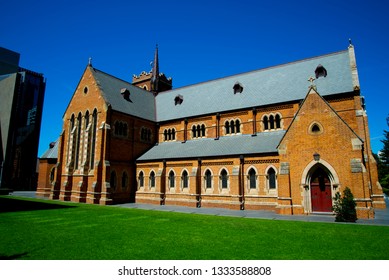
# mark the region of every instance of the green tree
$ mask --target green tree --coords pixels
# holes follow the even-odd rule
[[[383,188],[384,192],[389,195],[389,131],[385,130],[384,131],[384,139],[380,141],[383,143],[383,147],[378,156],[379,156],[378,165],[378,174],[380,183]],[[389,115],[386,120],[387,120],[387,124],[389,127]]]
[[[335,198],[333,209],[333,210],[336,214],[335,221],[338,222],[356,222],[357,218],[356,209],[356,202],[354,201],[354,197],[350,189],[351,188],[346,187],[343,193],[343,197],[339,192],[336,193]]]
[[[381,141],[384,145],[383,144],[383,149],[381,150],[380,155],[381,160],[387,164],[389,163],[389,131],[385,130],[384,131],[384,140],[381,140]],[[387,122],[388,127],[389,125],[389,115],[386,120]]]

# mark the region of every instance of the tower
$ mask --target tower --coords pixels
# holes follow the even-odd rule
[[[139,87],[152,92],[156,95],[160,92],[170,90],[172,89],[172,78],[170,77],[166,78],[165,74],[159,72],[158,44],[155,50],[154,59],[151,64],[152,64],[152,68],[150,72],[143,71],[139,76],[133,75],[132,84]]]

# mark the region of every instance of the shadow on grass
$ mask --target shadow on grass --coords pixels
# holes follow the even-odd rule
[[[48,210],[66,208],[72,208],[77,206],[75,206],[48,203],[36,201],[31,201],[15,199],[0,197],[0,213],[11,212],[27,211],[40,210]]]
[[[26,252],[24,253],[17,254],[6,256],[7,255],[2,255],[0,252],[0,260],[16,260],[21,258],[29,254]]]

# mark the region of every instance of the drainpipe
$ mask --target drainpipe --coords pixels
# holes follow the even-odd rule
[[[184,137],[183,137],[184,139],[182,143],[186,143],[187,139],[187,129],[188,121],[187,117],[184,121]]]
[[[241,164],[240,171],[240,176],[239,180],[240,190],[240,210],[244,210],[245,208],[245,201],[244,184],[244,157],[242,154],[240,157],[240,166]]]
[[[216,115],[216,136],[215,140],[219,140],[220,134],[220,115],[218,112]]]
[[[198,158],[198,167],[196,179],[196,206],[197,208],[201,208],[201,166],[202,162],[201,158]]]
[[[166,195],[166,165],[166,161],[164,158],[163,163],[163,168],[160,180],[161,188],[161,205],[165,205]]]
[[[256,120],[257,112],[256,108],[254,108],[252,109],[253,119],[253,132],[252,136],[257,136]]]

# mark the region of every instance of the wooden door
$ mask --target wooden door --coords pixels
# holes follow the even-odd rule
[[[313,173],[310,186],[311,190],[311,194],[312,210],[314,212],[332,212],[332,203],[331,184],[327,174],[325,171],[319,168]]]

